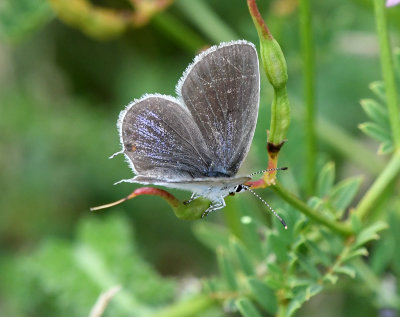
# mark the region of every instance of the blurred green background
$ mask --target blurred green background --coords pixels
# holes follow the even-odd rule
[[[149,196],[136,198],[117,207],[93,213],[88,208],[119,199],[129,194],[136,186],[131,184],[112,185],[115,181],[133,176],[122,156],[109,160],[109,156],[120,149],[116,123],[119,113],[129,102],[145,93],[175,94],[175,85],[188,64],[201,49],[222,41],[245,39],[258,45],[258,38],[244,0],[177,0],[156,12],[137,25],[108,33],[107,17],[91,18],[76,12],[86,12],[79,5],[85,1],[70,1],[70,13],[65,1],[3,0],[0,6],[0,225],[0,315],[5,316],[69,316],[86,312],[59,297],[57,269],[47,283],[40,280],[57,264],[60,274],[83,281],[68,264],[69,252],[83,241],[98,246],[100,254],[106,254],[107,232],[119,234],[118,246],[125,250],[110,256],[116,266],[135,263],[142,262],[151,277],[158,289],[137,297],[149,302],[164,303],[171,299],[170,290],[186,278],[212,276],[216,266],[214,255],[197,240],[191,229],[195,223],[177,219],[163,200]],[[372,8],[368,1],[325,0],[314,1],[312,14],[316,53],[316,81],[318,116],[362,141],[374,153],[378,144],[366,139],[356,127],[366,119],[358,100],[372,95],[368,88],[370,82],[380,79],[379,54]],[[304,147],[302,117],[302,69],[297,0],[259,1],[260,11],[283,49],[288,63],[289,81],[288,86],[293,112],[293,119],[286,144],[281,153],[280,166],[289,166],[290,170],[278,176],[281,181],[301,193],[303,183]],[[264,75],[262,79],[261,109],[251,152],[242,169],[245,174],[261,170],[267,166],[265,146],[272,92]],[[370,180],[377,170],[352,161],[331,144],[322,131],[318,131],[320,150],[317,169],[329,159],[334,159],[339,176],[361,174]],[[115,10],[119,20],[134,10],[139,14],[139,1],[117,0],[98,0],[90,3],[107,10]],[[389,11],[393,41],[399,43],[400,7]],[[278,210],[282,201],[269,190],[261,190],[261,196]],[[204,223],[225,223],[228,209],[208,216]],[[99,293],[101,283],[95,287],[87,282],[93,290],[82,307],[91,307]],[[234,199],[252,202],[252,206],[263,208],[253,197],[243,194]],[[85,285],[79,285],[66,298],[79,297]],[[335,295],[334,305],[345,305],[346,299],[340,293]],[[180,199],[187,199],[191,193],[172,191]],[[89,270],[95,267],[88,256]],[[157,7],[164,1],[154,1]]]

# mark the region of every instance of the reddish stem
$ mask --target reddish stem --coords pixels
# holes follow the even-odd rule
[[[273,37],[263,19],[260,13],[255,0],[247,0],[248,5],[249,9],[251,15],[254,20],[258,25],[259,26],[262,33],[263,37],[271,39],[273,39]]]
[[[173,195],[166,191],[158,188],[148,187],[142,187],[137,189],[129,195],[126,199],[127,200],[136,197],[140,195],[155,195],[165,199],[166,200],[174,207],[177,207],[179,204],[179,202]]]

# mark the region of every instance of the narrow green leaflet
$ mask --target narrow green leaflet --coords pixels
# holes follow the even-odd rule
[[[303,304],[303,303],[307,301],[312,297],[316,295],[323,290],[322,286],[318,284],[313,284],[306,287],[300,289],[296,291],[296,293],[295,297],[291,300],[286,313],[286,317],[288,317],[293,316],[293,315]]]
[[[386,129],[380,125],[376,123],[370,122],[364,122],[366,123],[359,124],[359,129],[366,134],[371,137],[381,142],[387,142],[391,140],[390,132],[389,129]]]
[[[273,233],[268,235],[268,241],[275,254],[280,262],[284,262],[287,261],[288,257],[288,253],[287,246],[284,240],[279,236]]]
[[[389,127],[389,121],[387,109],[381,104],[376,101],[372,99],[364,99],[360,102],[363,109],[369,118],[374,121],[379,125],[385,127]]]
[[[318,176],[316,187],[317,191],[317,196],[322,198],[326,196],[330,192],[332,187],[334,183],[335,175],[335,164],[332,162],[327,162],[323,167],[321,171]]]
[[[355,249],[350,252],[345,256],[342,259],[342,263],[344,263],[358,257],[363,256],[368,256],[369,254],[368,250],[364,247],[360,247],[360,248]]]
[[[350,219],[353,231],[358,234],[363,228],[362,225],[361,221],[359,217],[356,213],[352,212],[350,214]]]
[[[324,282],[328,282],[332,284],[333,285],[335,285],[337,282],[339,278],[338,275],[331,273],[329,273],[325,275],[323,279]]]
[[[266,280],[266,284],[273,289],[277,289],[281,288],[284,283],[285,283],[282,269],[277,265],[274,263],[268,263],[267,266],[268,271]]]
[[[362,181],[362,177],[352,177],[354,178],[349,178],[342,181],[337,184],[332,191],[330,195],[330,200],[334,209],[339,211],[343,211],[347,208],[354,198],[359,189]],[[337,215],[340,217],[342,214]]]
[[[370,89],[381,101],[386,102],[386,95],[384,85],[384,83],[380,81],[374,81],[376,82],[372,82],[369,86]]]
[[[379,148],[377,153],[380,155],[388,154],[393,152],[394,149],[392,140],[388,140],[380,144]]]
[[[278,307],[277,303],[277,299],[274,291],[265,284],[256,278],[249,278],[248,282],[252,297],[256,300],[258,304],[271,314],[276,314]]]
[[[306,242],[307,247],[312,251],[312,254],[318,261],[326,266],[329,266],[332,261],[327,250],[322,250],[317,244],[310,240]]]
[[[313,209],[315,210],[319,210],[324,204],[325,203],[323,199],[318,197],[313,196],[308,199],[307,204],[309,206]]]
[[[298,261],[302,269],[309,274],[312,278],[316,279],[320,278],[321,274],[320,272],[313,261],[309,258],[302,255],[299,255],[298,257]]]
[[[334,254],[340,254],[344,246],[343,243],[342,239],[341,239],[327,230],[321,227],[320,233],[323,237],[324,241],[329,244],[329,250]]]
[[[243,247],[237,239],[233,238],[231,240],[231,249],[234,254],[235,254],[238,261],[239,265],[244,273],[249,276],[254,275],[254,265],[251,260],[251,255],[247,253]]]
[[[247,317],[262,317],[262,316],[254,305],[254,304],[250,303],[252,302],[246,298],[239,298],[235,303],[242,316]]]
[[[373,224],[360,232],[357,236],[355,243],[353,248],[357,248],[363,245],[372,240],[376,240],[380,238],[379,237],[378,232],[383,230],[387,228],[388,226],[385,222],[381,221],[378,221]]]
[[[234,290],[238,289],[238,284],[236,278],[235,272],[231,261],[229,260],[225,251],[221,246],[217,250],[217,258],[219,269],[227,285],[230,290]]]
[[[348,276],[355,279],[356,273],[355,269],[349,266],[339,266],[334,268],[334,272],[343,274]]]
[[[229,233],[226,228],[221,226],[209,223],[201,222],[196,222],[193,226],[193,231],[198,240],[213,251],[219,246],[229,247]]]
[[[259,231],[259,225],[251,216],[245,216],[241,218],[243,242],[249,251],[251,251],[258,259],[262,259],[264,256],[263,246],[260,238]]]

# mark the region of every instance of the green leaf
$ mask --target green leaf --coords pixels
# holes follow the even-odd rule
[[[382,233],[382,239],[374,243],[371,251],[370,262],[372,268],[376,274],[380,275],[393,263],[394,268],[395,272],[400,263],[399,259],[400,241],[400,234],[398,229],[400,226],[400,221],[398,213],[396,209],[388,211],[388,222],[389,226],[388,230]]]
[[[53,14],[48,1],[40,0],[42,1],[32,0],[2,0],[0,14],[0,36],[12,42],[18,41],[36,31],[49,21],[53,16]]]
[[[343,244],[343,240],[337,236],[333,234],[329,231],[324,228],[321,227],[321,228],[320,232],[323,237],[324,241],[329,244],[329,250],[334,254],[340,254],[344,247]]]
[[[235,301],[236,305],[242,316],[247,317],[262,317],[262,316],[255,306],[254,306],[252,302],[246,298],[240,298]]]
[[[286,262],[288,259],[288,252],[287,248],[286,243],[281,237],[274,233],[270,233],[268,236],[267,240],[278,259],[279,262]]]
[[[354,232],[357,233],[358,233],[363,229],[361,221],[357,214],[353,212],[351,212],[350,215],[351,224]]]
[[[360,102],[363,109],[366,113],[369,118],[374,121],[379,125],[385,127],[389,126],[389,122],[388,113],[385,107],[376,101],[372,99],[364,99],[360,101]]]
[[[58,316],[83,316],[88,314],[101,292],[105,291],[116,285],[122,285],[122,289],[112,300],[107,310],[112,316],[142,316],[154,310],[155,307],[172,299],[175,287],[172,282],[159,276],[138,254],[131,236],[131,224],[123,218],[112,215],[111,217],[86,219],[79,224],[76,242],[72,243],[58,239],[48,240],[32,257],[29,262],[29,272],[38,282],[34,291],[45,297],[51,297],[57,310],[51,315]]]
[[[377,152],[379,155],[383,155],[392,153],[394,149],[392,140],[388,140],[384,142],[380,144],[380,145]]]
[[[334,272],[343,274],[348,276],[352,278],[355,278],[356,274],[355,269],[351,267],[347,266],[339,266],[334,268]]]
[[[307,205],[311,207],[312,209],[317,210],[324,204],[324,200],[318,197],[313,196],[309,198],[307,202]]]
[[[317,267],[309,257],[306,257],[302,255],[298,255],[298,261],[303,270],[307,272],[312,278],[316,279],[320,278],[321,274]]]
[[[392,210],[389,214],[390,231],[393,237],[395,250],[393,255],[393,259],[392,263],[394,272],[399,276],[400,276],[400,229],[399,231],[400,223],[400,215],[398,211],[398,208]]]
[[[352,177],[354,178],[349,178],[342,181],[335,186],[330,195],[330,200],[334,208],[339,211],[342,211],[346,209],[354,198],[359,189],[362,181],[362,177]]]
[[[379,241],[374,245],[372,250],[370,259],[371,267],[377,275],[381,275],[390,264],[390,263],[394,257],[396,250],[396,245],[395,240],[392,234],[391,229],[390,231],[385,233],[385,238]]]
[[[323,279],[324,282],[328,282],[332,284],[332,285],[336,284],[338,280],[338,276],[336,274],[328,273],[330,274],[326,274]]]
[[[231,242],[231,249],[236,256],[237,259],[242,270],[246,275],[251,276],[249,275],[254,275],[254,267],[253,269],[254,264],[252,263],[250,255],[246,253],[244,249],[237,239],[232,237]]]
[[[271,314],[275,315],[278,309],[277,298],[274,291],[265,284],[256,278],[249,278],[248,281],[249,287],[252,295],[261,307],[262,307]]]
[[[319,245],[310,240],[309,240],[305,243],[312,252],[312,256],[319,262],[325,265],[325,266],[329,266],[331,264],[331,260],[328,254],[329,254],[326,250],[322,250]]]
[[[384,83],[381,81],[376,81],[371,83],[370,83],[369,87],[370,89],[380,100],[385,102],[386,104],[386,91],[385,93]]]
[[[300,288],[300,290],[296,291],[296,293],[295,297],[291,300],[289,305],[285,316],[288,317],[292,316],[303,304],[303,303],[307,301],[312,297],[316,295],[323,290],[322,286],[318,284],[313,284],[304,288]]]
[[[315,280],[314,280],[310,278],[301,278],[295,277],[293,274],[288,280],[288,287],[292,289],[295,289],[301,287],[306,287],[310,285],[315,283]]]
[[[219,269],[227,285],[230,290],[236,290],[238,287],[234,270],[232,263],[227,257],[226,252],[221,246],[217,250],[217,258]]]
[[[355,243],[354,242],[353,249],[358,248],[364,245],[368,242],[372,240],[376,240],[379,239],[379,235],[377,233],[387,228],[388,226],[385,222],[381,221],[378,221],[375,223],[363,230],[357,235]]]
[[[349,252],[347,255],[343,256],[342,261],[343,263],[351,260],[357,257],[366,256],[368,256],[369,253],[367,249],[363,247],[359,248],[358,248]]]
[[[260,238],[259,231],[260,226],[255,220],[255,219],[249,216],[245,216],[240,219],[242,226],[243,241],[247,249],[251,251],[253,255],[257,257],[257,259],[262,259],[264,256],[264,252],[262,242]]]
[[[276,264],[272,262],[267,264],[267,268],[268,270],[266,280],[266,284],[273,289],[280,289],[284,283],[285,281],[282,269]]]
[[[217,225],[209,223],[203,222],[196,222],[192,228],[196,238],[206,246],[212,250],[215,251],[218,246],[222,246],[227,249],[229,245],[229,234],[228,230],[224,227]]]
[[[359,129],[367,135],[381,142],[386,142],[391,141],[391,138],[389,129],[381,126],[376,123],[370,122],[366,122],[358,125]]]
[[[317,196],[320,197],[325,197],[330,192],[332,187],[334,183],[335,175],[335,164],[332,162],[327,162],[323,167],[321,171],[318,176],[316,188],[317,188]]]

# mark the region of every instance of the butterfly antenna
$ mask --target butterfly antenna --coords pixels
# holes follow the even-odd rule
[[[252,190],[251,190],[249,186],[246,186],[248,191],[249,191],[255,196],[263,202],[276,217],[281,223],[284,227],[286,230],[287,228],[287,226],[285,222],[276,212],[270,205],[255,192]]]
[[[289,168],[287,167],[279,167],[277,168],[272,168],[264,170],[259,171],[252,173],[249,175],[250,177],[257,174],[261,174],[266,172],[275,171],[282,170],[286,170]]]

